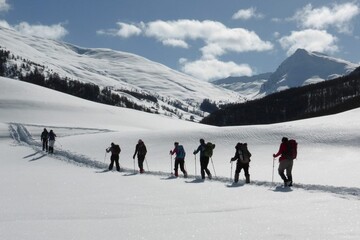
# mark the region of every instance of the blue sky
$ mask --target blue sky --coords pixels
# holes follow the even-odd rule
[[[304,48],[310,51],[318,51],[360,64],[360,0],[338,1],[321,0],[311,1],[298,0],[294,1],[284,0],[221,0],[110,0],[0,0],[0,26],[12,28],[25,34],[30,34],[63,41],[82,47],[99,48],[106,48],[133,53],[204,80],[211,80],[234,76],[251,75],[274,71],[283,60],[298,48]]]

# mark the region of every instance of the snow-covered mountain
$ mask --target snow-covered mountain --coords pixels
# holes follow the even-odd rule
[[[315,52],[309,52],[303,49],[298,49],[295,53],[282,62],[275,72],[256,75],[249,77],[232,77],[214,81],[214,84],[237,92],[248,99],[260,98],[272,93],[290,88],[302,86],[327,80],[333,79],[340,76],[348,74],[354,70],[358,65],[344,60],[328,56],[324,54]]]
[[[298,49],[295,53],[282,62],[276,70],[263,85],[259,93],[268,95],[268,94],[290,88],[302,86],[327,80],[333,79],[340,76],[348,74],[354,70],[358,65],[344,60],[328,56],[324,54],[315,52],[309,52],[303,49]]]
[[[199,115],[198,108],[199,104],[205,99],[220,102],[236,101],[240,99],[240,95],[234,92],[194,78],[169,68],[163,65],[133,54],[106,49],[101,49],[83,48],[59,41],[50,40],[32,36],[25,36],[11,29],[0,27],[0,47],[5,50],[9,51],[14,55],[26,60],[34,63],[38,66],[44,66],[44,70],[45,74],[56,73],[62,77],[66,77],[71,79],[89,83],[93,83],[101,87],[110,87],[115,91],[121,89],[142,92],[155,96],[158,100],[157,104],[141,101],[132,96],[126,95],[133,101],[142,104],[148,104],[150,108],[156,109],[157,112],[169,115],[177,110],[187,119],[192,115]],[[11,64],[20,66],[22,62],[14,60]],[[189,113],[190,109],[194,111]],[[182,108],[178,108],[179,104]]]
[[[251,99],[260,98],[266,95],[264,94],[259,94],[261,88],[264,83],[268,80],[272,73],[270,72],[252,76],[230,77],[224,79],[216,80],[212,82],[214,84],[230,90],[232,90],[237,92],[247,99]]]

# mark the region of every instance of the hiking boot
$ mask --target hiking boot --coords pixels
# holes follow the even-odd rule
[[[144,169],[140,169],[140,173],[144,173],[145,172]]]
[[[289,180],[285,181],[284,182],[284,187],[288,187],[292,186],[292,181],[287,181]]]
[[[187,178],[188,174],[187,176],[187,172],[184,172],[184,178]]]
[[[212,177],[212,175],[213,174],[209,173],[208,177],[211,181]]]
[[[250,175],[245,176],[246,178],[246,183],[250,183]]]
[[[177,171],[173,174],[177,177],[178,177],[178,173]]]

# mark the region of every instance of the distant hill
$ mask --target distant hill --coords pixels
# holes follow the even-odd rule
[[[238,104],[230,104],[204,118],[201,122],[207,124],[219,126],[251,125],[254,124],[265,124],[282,122],[302,119],[333,114],[360,107],[360,67],[349,74],[349,75],[326,81],[301,87],[294,88],[271,94],[263,98],[250,101]]]
[[[272,73],[270,72],[252,76],[230,77],[224,79],[216,80],[212,82],[214,84],[230,90],[232,90],[239,93],[240,94],[245,98],[249,100],[263,97],[266,94],[260,94],[260,90],[262,86],[270,77]]]

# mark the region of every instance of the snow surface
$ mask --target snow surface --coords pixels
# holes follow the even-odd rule
[[[219,128],[116,107],[101,105],[23,82],[0,77],[0,162],[1,190],[0,239],[22,240],[27,239],[82,239],[86,240],[101,239],[173,239],[277,239],[360,239],[360,160],[359,109],[324,117],[278,124]],[[293,188],[282,188],[280,178],[276,172],[277,162],[275,162],[274,183],[272,183],[273,163],[272,154],[277,151],[282,135],[299,141],[298,158],[295,162],[293,174],[295,183]],[[229,162],[234,153],[234,145],[238,142],[247,142],[252,155],[250,172],[252,184],[244,184],[243,175],[240,183],[235,185],[230,182],[230,173],[234,171]],[[216,177],[212,180],[199,181],[199,162],[196,158],[197,171],[195,179],[195,159],[192,152],[198,145],[199,137],[217,144],[209,168]],[[187,153],[186,166],[190,176],[186,179],[170,177],[171,165],[169,152],[175,140],[183,144]],[[146,174],[134,173],[134,164],[132,156],[138,138],[143,139],[148,148]],[[111,142],[119,143],[122,150],[120,157],[122,172],[104,172],[109,163],[109,156],[104,152]],[[58,135],[53,156],[40,151],[40,134],[44,126]]]

